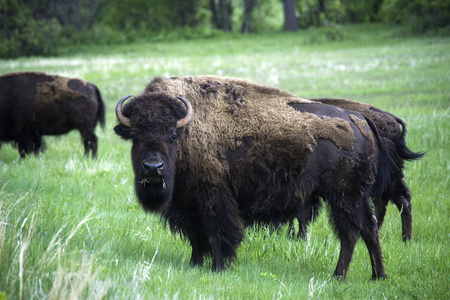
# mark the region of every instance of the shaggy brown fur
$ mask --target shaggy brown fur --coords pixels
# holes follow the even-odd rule
[[[338,107],[358,112],[362,114],[366,117],[372,120],[376,125],[379,132],[382,137],[394,141],[402,134],[402,130],[394,116],[390,114],[378,109],[371,105],[354,101],[344,99],[326,98],[317,98],[315,99],[310,99],[313,101]]]
[[[42,135],[58,135],[66,133],[73,129],[80,131],[83,140],[86,156],[90,151],[95,158],[97,151],[97,137],[94,132],[96,123],[100,122],[103,128],[105,114],[103,101],[98,88],[94,85],[83,80],[58,76],[52,76],[37,72],[15,72],[0,76],[0,141],[13,141],[17,144],[22,157],[31,152],[38,153],[41,149]]]
[[[224,270],[226,262],[235,258],[237,248],[243,237],[243,225],[255,222],[286,222],[296,216],[297,208],[302,208],[305,202],[322,197],[330,204],[331,218],[341,242],[341,251],[334,276],[345,277],[359,236],[363,238],[369,251],[373,278],[382,278],[386,276],[383,264],[376,225],[368,200],[371,187],[375,180],[377,162],[383,146],[372,123],[364,123],[362,114],[298,98],[277,89],[253,84],[243,80],[210,76],[176,78],[154,78],[142,94],[132,99],[121,109],[125,97],[119,103],[116,113],[121,123],[115,127],[115,132],[123,138],[132,141],[131,153],[137,197],[145,210],[160,213],[174,232],[179,232],[188,239],[192,247],[191,264],[202,265],[205,257],[213,257],[213,270]],[[179,120],[184,119],[192,103],[193,115],[190,124],[177,127]],[[178,96],[188,99],[191,103],[180,103]],[[376,135],[376,143],[371,135]]]
[[[43,82],[38,83],[36,87],[36,94],[34,103],[37,104],[50,105],[54,103],[64,103],[67,101],[75,100],[79,98],[85,98],[87,95],[79,91],[70,88],[68,85],[72,78],[63,77],[57,76],[53,76],[53,81],[49,81]],[[85,81],[78,79],[80,84],[85,88],[87,87],[88,83]],[[96,99],[88,98],[87,101],[91,102],[96,106]]]
[[[394,161],[395,167],[388,171],[384,166],[379,166],[379,172],[391,172],[390,176],[384,176],[392,179],[388,182],[384,183],[380,182],[375,185],[372,193],[378,222],[378,227],[381,228],[385,215],[387,206],[390,199],[397,207],[402,216],[402,236],[404,241],[412,239],[412,215],[411,194],[407,185],[403,180],[404,176],[403,172],[404,164],[404,160],[414,160],[419,159],[424,156],[425,152],[413,152],[407,147],[405,138],[406,134],[406,126],[403,120],[388,112],[379,109],[371,105],[344,99],[322,98],[320,99],[310,99],[313,101],[359,112],[375,124],[386,147],[390,149]],[[300,230],[299,235],[304,236],[306,230]],[[362,123],[357,126],[365,126]],[[358,120],[353,121],[358,124]],[[300,226],[305,228],[305,224]]]
[[[317,139],[329,139],[340,148],[351,149],[355,138],[349,122],[338,118],[328,118],[322,119],[311,113],[300,113],[285,104],[292,102],[301,103],[308,103],[312,101],[295,97],[288,93],[272,87],[257,85],[244,80],[211,76],[196,76],[198,77],[158,78],[154,79],[148,86],[145,92],[163,92],[171,96],[181,96],[189,100],[196,109],[188,130],[196,133],[183,142],[183,155],[191,155],[186,160],[191,161],[194,173],[203,175],[203,180],[219,185],[223,183],[223,179],[229,171],[227,163],[222,149],[235,150],[244,137],[252,137],[256,140],[266,142],[256,147],[253,155],[249,153],[249,161],[254,160],[263,153],[270,152],[273,157],[282,157],[284,162],[274,161],[271,167],[279,170],[286,162],[300,163],[305,156],[314,149]],[[277,149],[283,153],[274,153],[274,149]],[[295,156],[295,157],[286,156],[285,152]],[[302,122],[293,122],[301,118]],[[303,136],[297,140],[296,136]]]

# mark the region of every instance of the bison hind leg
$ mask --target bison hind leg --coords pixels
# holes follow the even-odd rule
[[[399,211],[401,215],[402,223],[402,238],[405,242],[412,239],[412,218],[411,195],[409,189],[406,185],[402,179],[396,181],[388,188],[390,189],[381,196],[377,196],[373,199],[378,225],[378,230],[381,230],[382,225],[384,220],[389,200],[390,200],[395,204]]]
[[[384,267],[381,251],[381,247],[379,241],[379,231],[377,226],[377,222],[376,218],[373,214],[369,204],[365,200],[362,214],[363,218],[363,225],[360,234],[365,243],[369,253],[371,262],[372,270],[372,279],[386,279],[386,273]]]
[[[397,207],[401,214],[402,224],[402,238],[405,242],[412,239],[412,213],[411,198],[411,194],[409,189],[403,180],[399,180],[395,186],[396,191],[394,197],[393,195],[392,200]]]
[[[89,156],[89,152],[92,152],[92,158],[96,158],[97,157],[98,139],[93,130],[89,130],[87,131],[81,132],[85,150],[85,156]]]
[[[381,230],[382,225],[384,221],[388,204],[389,200],[389,195],[383,194],[383,195],[375,197],[373,200],[374,205],[375,209],[375,212],[377,220],[377,224],[378,230]]]
[[[410,203],[411,203],[410,199],[411,197],[409,195],[409,201],[407,197],[401,196],[400,198],[403,203],[404,201],[404,203],[399,210],[401,211],[402,225],[402,238],[404,242],[406,242],[412,239],[412,216],[411,207]]]

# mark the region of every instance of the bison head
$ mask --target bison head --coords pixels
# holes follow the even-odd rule
[[[183,132],[183,128],[189,123],[192,117],[192,106],[188,101],[181,97],[174,98],[162,93],[146,93],[133,99],[122,109],[123,104],[130,96],[122,98],[116,106],[116,114],[120,124],[113,128],[117,134],[127,140],[132,140],[131,158],[135,177],[135,186],[137,196],[144,209],[153,211],[162,210],[172,197],[174,184],[175,171],[179,142]]]

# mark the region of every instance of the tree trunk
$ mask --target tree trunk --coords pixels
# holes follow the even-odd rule
[[[221,17],[221,29],[226,32],[230,32],[232,30],[231,21],[231,4],[229,0],[219,0],[219,5]]]
[[[293,0],[283,0],[284,12],[284,30],[293,32],[298,30],[298,21],[296,17],[295,10],[295,1]]]
[[[318,0],[319,10],[320,13],[325,13],[325,0]]]
[[[250,32],[251,14],[255,6],[256,2],[256,0],[243,0],[244,2],[244,18],[242,26],[242,31],[243,33],[247,33]]]
[[[383,4],[383,0],[375,0],[373,6],[373,14],[371,16],[371,21],[373,22],[380,19],[378,17],[380,10],[380,9]]]
[[[210,0],[210,4],[211,14],[211,21],[213,25],[214,28],[219,29],[220,27],[217,12],[215,0]]]

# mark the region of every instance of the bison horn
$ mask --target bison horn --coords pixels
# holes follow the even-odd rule
[[[120,99],[116,106],[116,116],[119,122],[123,125],[127,127],[132,127],[130,119],[123,115],[122,109],[123,103],[129,98],[133,96],[131,95],[129,95]]]
[[[176,128],[181,128],[187,125],[191,120],[193,114],[193,110],[191,104],[187,100],[180,96],[176,96],[176,98],[182,101],[186,106],[187,112],[186,111],[186,116],[181,119],[178,120],[176,124]]]

